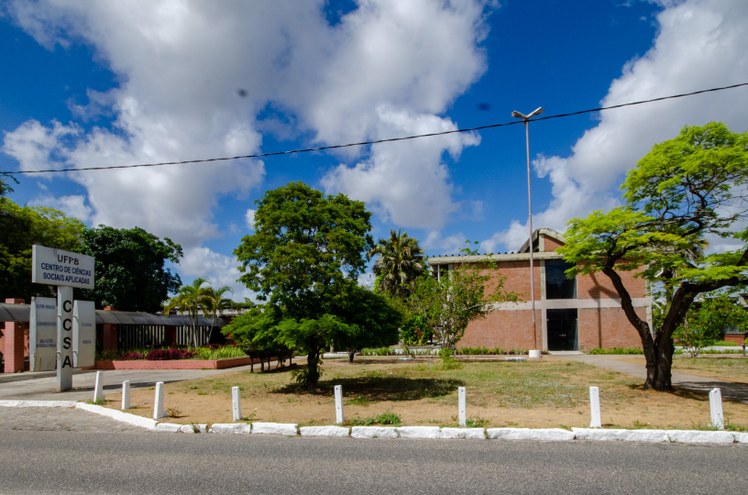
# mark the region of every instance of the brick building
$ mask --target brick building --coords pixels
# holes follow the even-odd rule
[[[490,277],[486,288],[495,288],[498,273],[504,278],[504,289],[516,293],[520,299],[517,303],[500,303],[484,318],[470,323],[457,347],[499,347],[505,349],[579,350],[583,351],[595,348],[639,347],[641,343],[639,336],[624,314],[618,296],[609,279],[604,274],[578,275],[573,279],[568,279],[563,272],[570,267],[555,250],[565,242],[560,234],[549,229],[537,229],[533,235],[533,244],[536,334],[533,340],[530,288],[530,261],[529,242],[525,243],[519,253],[467,256],[441,256],[429,258],[429,263],[437,276],[444,276],[448,271],[466,263],[478,265]],[[632,296],[634,305],[640,316],[651,321],[651,299],[648,294],[646,281],[633,276],[633,272],[622,272],[623,281]]]

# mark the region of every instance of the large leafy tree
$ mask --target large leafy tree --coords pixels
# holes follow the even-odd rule
[[[365,270],[366,255],[372,247],[370,215],[362,202],[351,200],[342,194],[326,195],[300,182],[295,182],[266,193],[258,202],[255,217],[255,232],[243,238],[235,253],[241,264],[242,282],[281,314],[278,328],[287,343],[294,345],[307,354],[308,366],[303,381],[312,388],[318,382],[320,357],[323,350],[332,343],[332,336],[344,329],[345,323],[336,316],[333,304],[336,298],[357,282],[358,276]]]
[[[47,207],[22,207],[8,198],[0,196],[0,298],[21,298],[27,301],[34,295],[52,296],[54,292],[50,286],[31,283],[32,259],[32,245],[35,244],[72,251],[80,251],[85,225],[79,220],[65,216],[62,212]]]
[[[391,230],[389,239],[380,239],[377,244],[370,252],[370,256],[377,256],[372,270],[377,278],[377,287],[384,293],[402,300],[406,299],[414,289],[416,281],[424,272],[424,262],[423,251],[418,244],[417,240],[400,231]]]
[[[623,186],[626,204],[607,212],[596,211],[585,219],[572,219],[565,236],[567,244],[559,250],[575,267],[570,272],[586,273],[601,272],[609,277],[620,298],[623,311],[639,335],[645,355],[647,375],[645,387],[660,390],[671,389],[672,356],[674,352],[673,333],[682,323],[697,295],[726,287],[745,285],[748,280],[748,231],[745,227],[746,209],[746,187],[748,183],[748,133],[734,133],[721,123],[711,123],[701,127],[685,127],[677,137],[656,145],[627,176]],[[663,317],[651,327],[644,315],[639,314],[633,304],[631,295],[622,280],[621,272],[636,270],[663,291]],[[707,248],[709,241],[720,238],[738,248],[710,254]]]
[[[721,338],[723,332],[729,329],[734,329],[741,333],[745,332],[748,327],[748,311],[744,307],[737,303],[738,297],[723,293],[694,304],[687,313],[682,323],[674,333],[675,338],[692,357],[697,357],[704,347],[712,345]]]
[[[95,289],[84,292],[84,297],[94,300],[98,307],[111,305],[120,310],[155,312],[161,309],[169,294],[177,291],[182,283],[178,275],[166,267],[167,262],[178,263],[182,256],[182,247],[168,238],[161,239],[141,228],[119,229],[102,225],[85,231],[83,235],[83,252],[95,257]]]

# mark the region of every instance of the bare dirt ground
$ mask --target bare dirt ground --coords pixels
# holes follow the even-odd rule
[[[229,373],[216,378],[167,384],[165,406],[169,415],[164,421],[187,424],[231,422],[231,386],[241,387],[241,409],[244,420],[295,423],[302,425],[330,425],[336,420],[332,385],[342,384],[345,398],[345,417],[348,422],[360,424],[383,413],[393,413],[399,416],[403,425],[426,425],[457,426],[457,386],[466,386],[469,425],[487,427],[589,427],[589,385],[600,387],[602,418],[604,427],[634,428],[703,429],[709,427],[710,415],[708,398],[705,394],[682,391],[667,393],[643,390],[639,379],[566,360],[560,357],[544,357],[541,362],[503,362],[491,361],[467,362],[457,369],[443,369],[439,360],[423,359],[404,361],[393,358],[357,358],[351,365],[345,360],[326,360],[320,389],[312,393],[294,388],[290,371],[285,369],[262,373]],[[747,367],[742,365],[727,372],[723,366],[712,369],[683,369],[688,373],[711,377],[723,382],[748,383]],[[748,404],[726,400],[723,406],[726,419],[731,428],[748,429]],[[130,413],[149,417],[153,414],[154,389],[132,390]],[[119,408],[120,394],[107,395],[107,407]],[[623,356],[624,360],[644,363],[640,356]]]

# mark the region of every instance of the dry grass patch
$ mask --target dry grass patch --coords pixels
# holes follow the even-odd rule
[[[231,421],[231,386],[240,386],[242,414],[252,421],[289,422],[304,425],[331,425],[335,418],[333,388],[337,383],[343,386],[346,419],[354,421],[390,413],[397,414],[405,425],[428,425],[455,426],[457,421],[457,387],[467,387],[468,416],[474,425],[489,427],[513,426],[522,427],[584,427],[589,425],[589,385],[599,386],[604,426],[628,428],[703,428],[709,423],[709,404],[706,396],[683,396],[642,390],[638,379],[557,357],[544,357],[540,362],[518,362],[496,361],[465,362],[457,369],[444,369],[438,359],[422,358],[412,361],[377,357],[359,358],[351,364],[343,360],[325,360],[323,378],[317,390],[310,392],[294,386],[288,370],[259,373],[239,372],[200,380],[167,384],[165,406],[180,411],[179,417],[168,420],[181,423],[218,423]],[[152,415],[154,392],[150,389],[133,389],[130,396],[134,407],[130,412],[144,416]],[[725,415],[732,425],[748,428],[748,404],[724,402]],[[117,407],[119,397],[107,396],[110,407]]]

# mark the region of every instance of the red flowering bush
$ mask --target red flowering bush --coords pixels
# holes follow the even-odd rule
[[[168,348],[166,349],[154,349],[148,352],[145,358],[148,360],[172,360],[189,359],[193,357],[194,351],[186,349],[178,349]]]

